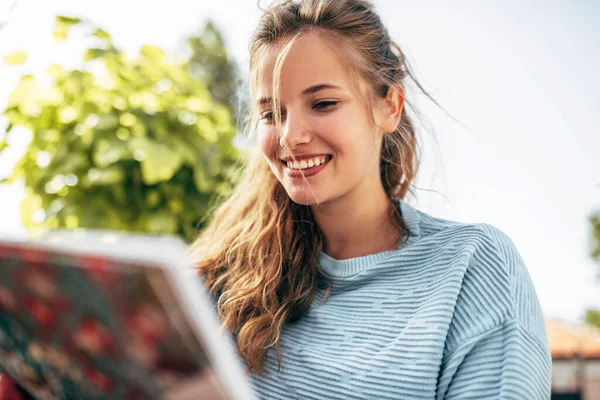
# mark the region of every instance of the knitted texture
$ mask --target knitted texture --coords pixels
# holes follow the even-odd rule
[[[281,337],[282,369],[278,370],[274,349],[270,349],[265,360],[266,375],[250,374],[249,378],[258,399],[524,399],[533,400],[550,398],[551,360],[542,312],[531,279],[514,244],[503,232],[487,224],[467,224],[443,220],[418,211],[401,200],[399,206],[403,219],[410,233],[408,240],[396,250],[345,260],[336,260],[322,253],[320,257],[321,268],[331,277],[332,286],[330,296],[323,302],[325,289],[320,289],[309,310],[299,321],[284,326]]]

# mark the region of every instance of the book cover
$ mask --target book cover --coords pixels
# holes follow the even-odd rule
[[[43,240],[17,242],[0,241],[0,367],[36,399],[226,399],[251,398],[241,367],[224,333],[219,331],[218,321],[199,280],[186,260],[185,245],[169,239],[99,232],[71,233],[52,234]]]

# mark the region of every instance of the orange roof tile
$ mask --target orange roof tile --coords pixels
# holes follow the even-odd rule
[[[589,325],[572,323],[549,319],[545,319],[545,323],[551,352],[553,358],[569,358],[578,356],[584,358],[600,358],[600,329],[594,327]]]

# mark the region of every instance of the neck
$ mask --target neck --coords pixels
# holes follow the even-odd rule
[[[340,260],[374,254],[389,250],[393,250],[399,245],[400,235],[395,219],[390,217],[390,212],[395,205],[387,196],[382,186],[378,184],[378,189],[374,191],[357,190],[353,193],[349,193],[342,198],[311,208],[316,222],[324,236],[324,250],[326,254],[336,259]]]

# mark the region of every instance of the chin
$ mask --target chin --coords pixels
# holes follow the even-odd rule
[[[309,193],[307,194],[298,194],[290,195],[291,200],[295,203],[299,205],[310,206],[318,204],[317,199],[314,195],[313,195]]]
[[[323,205],[336,197],[331,193],[330,188],[325,188],[325,190],[314,184],[312,188],[304,186],[300,187],[284,187],[288,195],[293,202],[300,205],[309,206]]]
[[[322,196],[316,191],[305,188],[299,190],[295,189],[288,190],[286,187],[286,192],[293,202],[300,205],[309,206],[317,205],[317,203],[322,204],[324,200]]]

